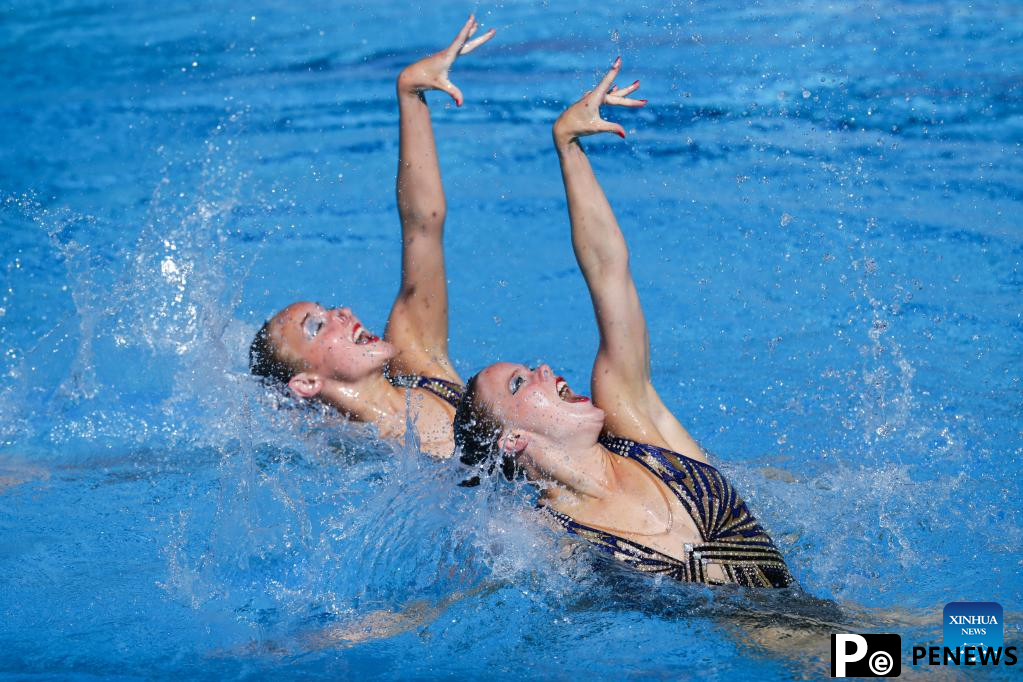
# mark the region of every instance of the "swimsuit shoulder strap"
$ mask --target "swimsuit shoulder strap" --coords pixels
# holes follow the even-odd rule
[[[440,378],[417,375],[400,375],[388,378],[391,384],[397,387],[423,389],[440,398],[452,406],[457,408],[465,387],[459,383]]]
[[[685,478],[694,465],[705,467],[716,472],[717,470],[711,465],[689,458],[682,454],[663,448],[604,433],[599,439],[599,443],[609,450],[623,457],[634,460],[643,465],[666,484],[670,486]]]

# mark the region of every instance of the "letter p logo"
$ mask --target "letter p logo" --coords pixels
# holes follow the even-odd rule
[[[832,641],[832,677],[847,677],[846,664],[861,660],[866,654],[868,650],[867,640],[863,636],[856,634],[834,634]]]
[[[865,634],[835,633],[831,635],[832,677],[898,677],[901,673],[901,638],[898,634],[888,633]]]

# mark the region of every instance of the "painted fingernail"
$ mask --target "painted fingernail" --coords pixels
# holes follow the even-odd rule
[[[622,58],[620,57],[622,56],[618,56],[615,61],[614,64],[616,66],[620,66]]]
[[[627,138],[626,137],[625,133],[620,131],[615,131],[615,133],[621,137],[623,139]]]
[[[638,79],[634,81],[632,85],[634,86],[639,84],[641,82]]]
[[[645,105],[648,101],[647,99],[640,99],[641,100],[637,100]]]

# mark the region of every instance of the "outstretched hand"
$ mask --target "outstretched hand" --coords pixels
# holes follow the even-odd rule
[[[625,130],[621,125],[601,119],[600,106],[606,104],[614,106],[641,107],[645,105],[647,100],[627,97],[639,88],[639,80],[626,87],[620,88],[613,84],[621,68],[621,58],[619,57],[597,87],[585,95],[560,115],[553,127],[553,133],[556,144],[560,145],[569,143],[581,137],[606,132],[614,133],[625,139]]]
[[[490,40],[497,32],[492,28],[480,36],[472,39],[479,26],[474,16],[471,14],[451,44],[445,49],[406,67],[399,76],[398,87],[400,92],[420,94],[428,90],[437,90],[445,92],[453,98],[457,106],[461,106],[464,98],[459,88],[449,80],[449,70],[459,56],[468,54],[484,43]]]

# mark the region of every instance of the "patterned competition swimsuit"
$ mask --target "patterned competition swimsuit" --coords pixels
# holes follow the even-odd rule
[[[397,387],[423,389],[437,396],[457,409],[458,404],[465,389],[463,385],[443,379],[416,375],[402,375],[389,378],[391,384]]]
[[[795,582],[778,549],[727,479],[714,467],[669,450],[612,436],[601,436],[600,443],[613,452],[638,462],[667,485],[693,519],[701,536],[701,544],[684,544],[683,561],[625,538],[578,523],[572,518],[549,507],[543,507],[563,527],[593,544],[602,551],[640,571],[666,575],[679,581],[712,584],[736,584],[747,587],[785,587]],[[718,565],[726,577],[725,581],[707,577],[707,565]]]

